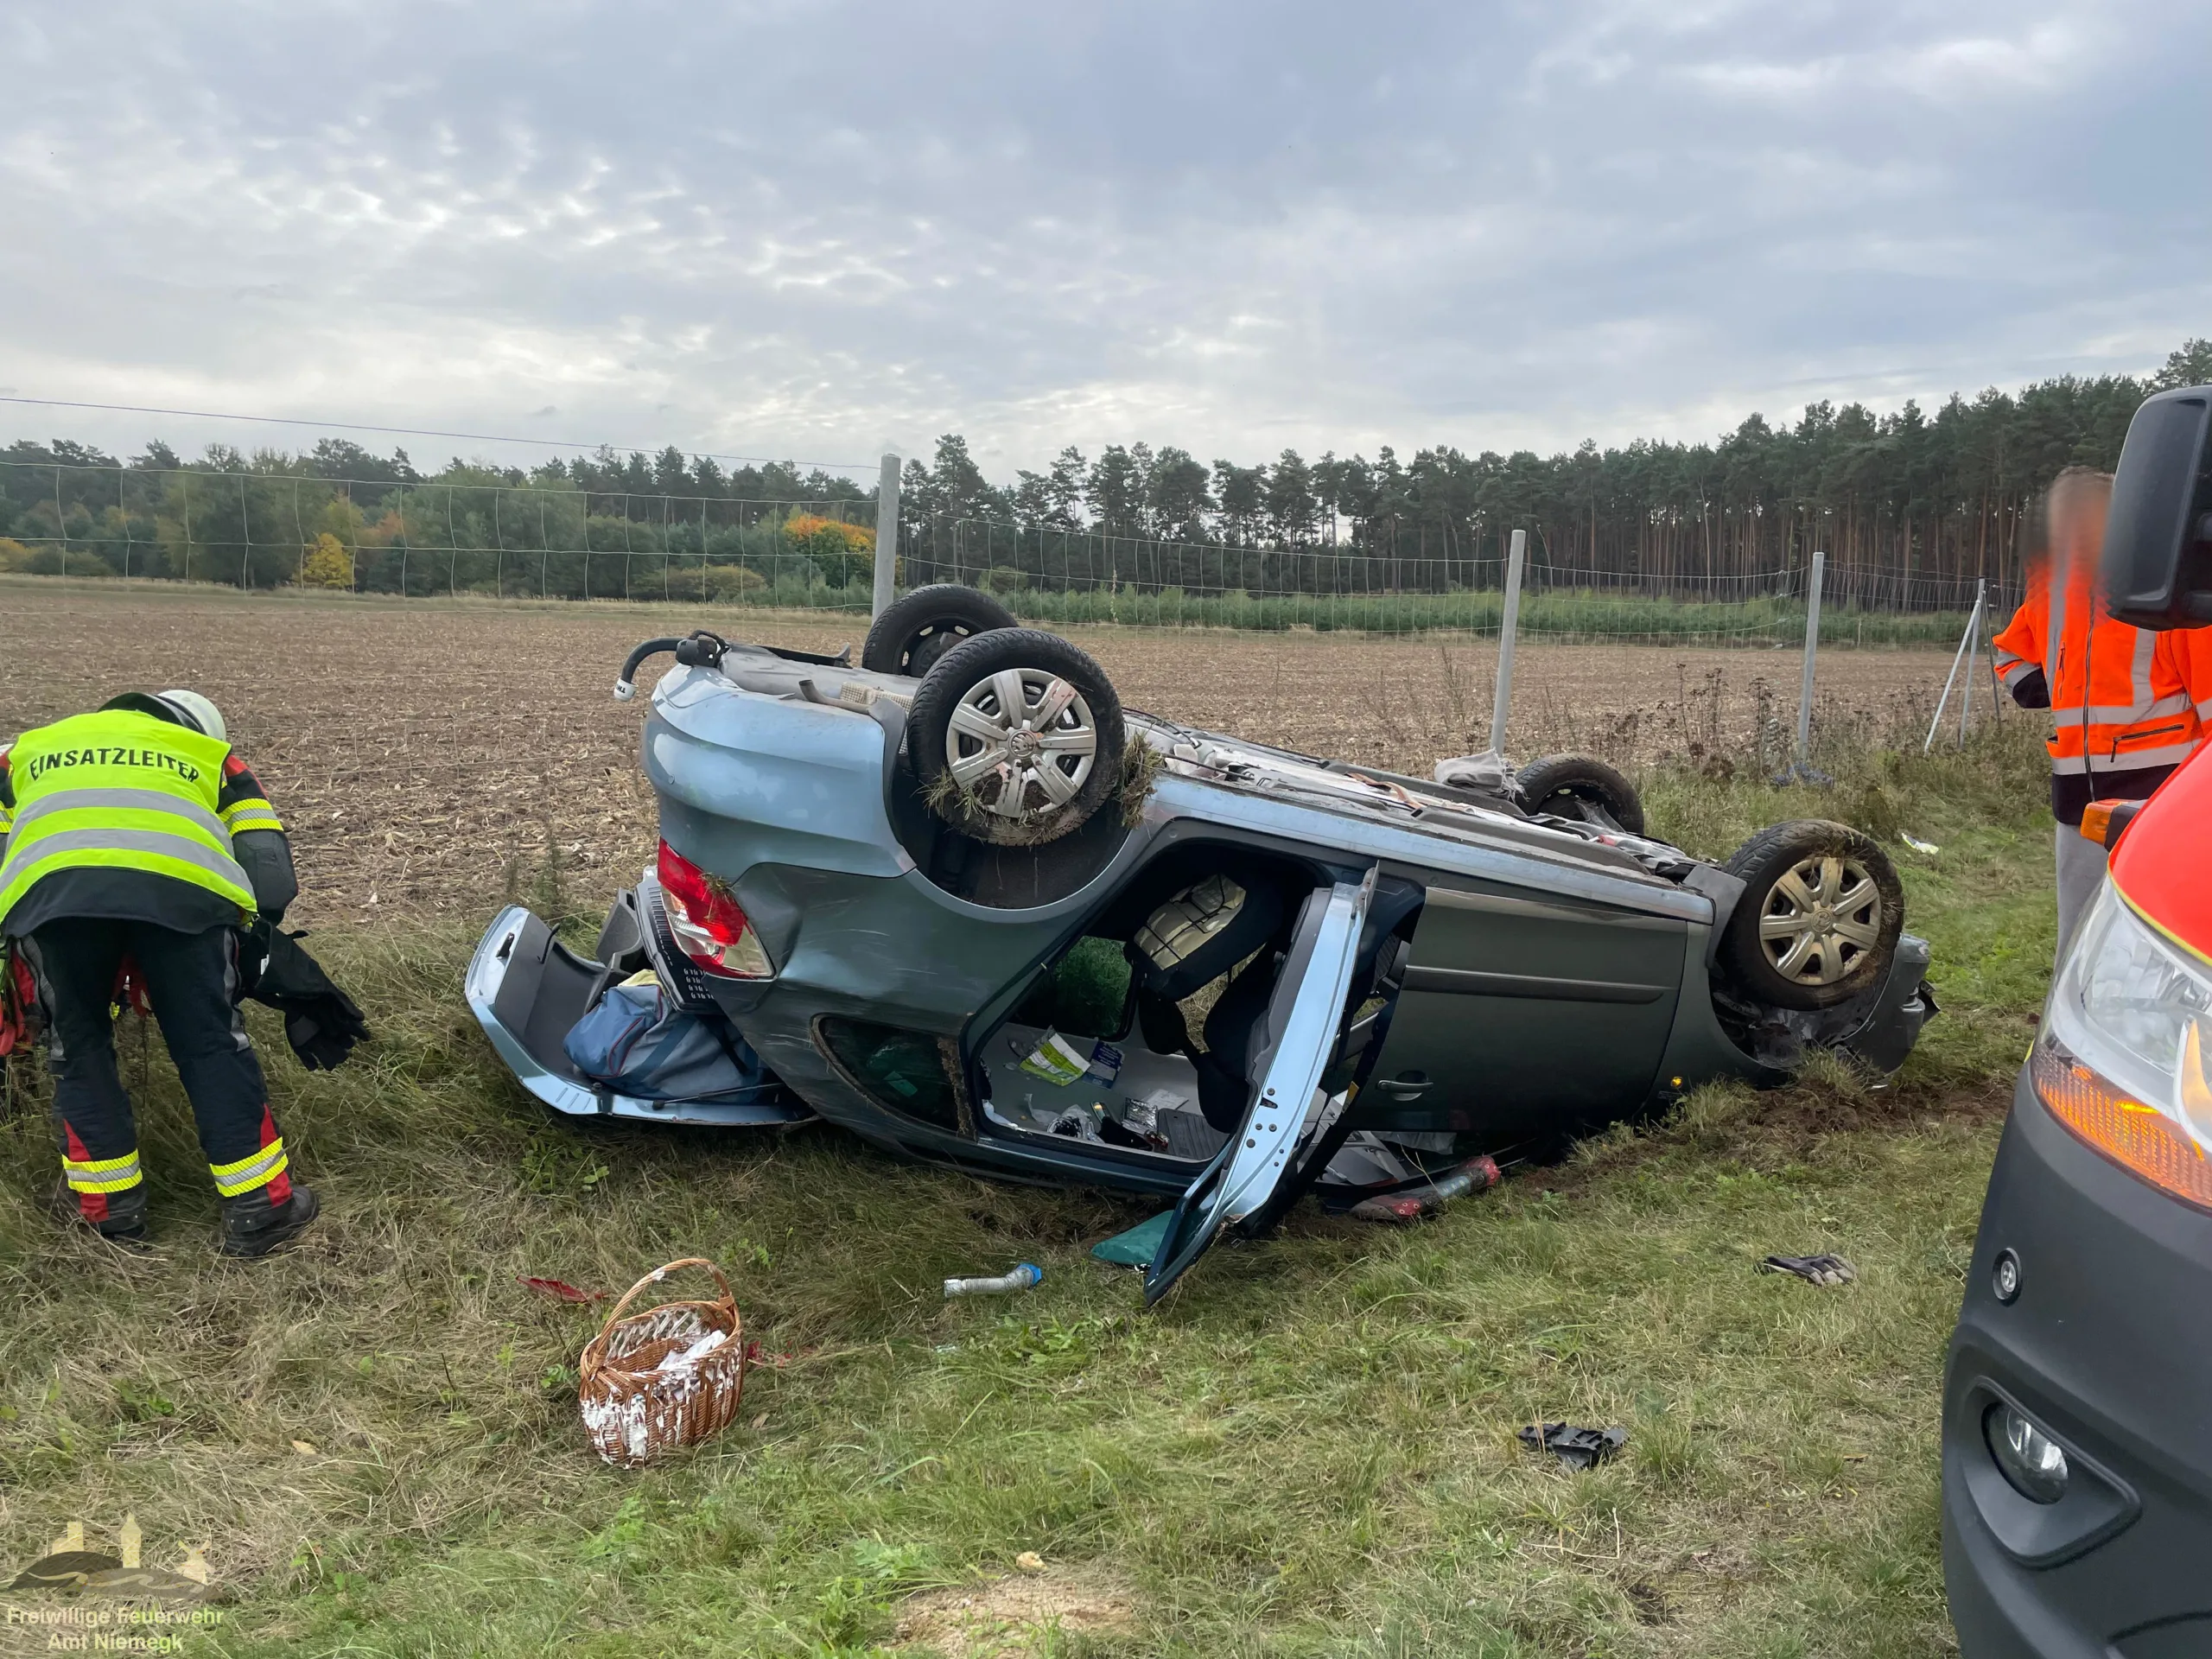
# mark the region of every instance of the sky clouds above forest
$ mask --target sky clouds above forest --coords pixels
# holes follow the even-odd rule
[[[1482,4],[644,4],[24,3],[1,16],[0,389],[23,396],[226,410],[824,460],[858,460],[961,429],[995,478],[1070,444],[1179,443],[1205,460],[1448,443],[1470,450],[1711,435],[1754,407],[1781,417],[1815,397],[1895,402],[2055,374],[2153,368],[2183,335],[2212,334],[2212,115],[2199,86],[2212,51],[2212,9],[2177,0]],[[13,408],[7,434],[296,443],[304,435]],[[531,452],[422,441],[418,461],[461,448],[526,462]]]

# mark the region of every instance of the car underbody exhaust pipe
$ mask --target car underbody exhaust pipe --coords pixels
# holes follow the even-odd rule
[[[632,651],[620,671],[613,691],[616,701],[628,701],[635,696],[635,675],[645,658],[664,652],[672,652],[680,665],[716,667],[729,644],[719,636],[702,629],[684,638],[667,637],[645,641]]]

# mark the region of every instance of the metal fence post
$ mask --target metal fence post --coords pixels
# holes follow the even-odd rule
[[[1498,661],[1495,684],[1490,747],[1491,753],[1503,756],[1510,717],[1513,668],[1526,545],[1526,530],[1516,529],[1511,535],[1505,578]]]
[[[1986,581],[1978,578],[1976,587],[1976,599],[1968,621],[1964,678],[1959,721],[1957,747],[1962,750],[1969,728],[1969,714],[1980,645],[1980,636],[1986,601]]]
[[[1791,763],[1772,780],[1778,784],[1798,782],[1827,785],[1834,780],[1812,766],[1809,760],[1813,703],[1815,686],[1816,663],[1826,553],[1816,550],[1812,555],[1807,594],[1808,607],[1795,751]]]
[[[1967,670],[1969,698],[1974,653],[1979,643],[1978,638],[1986,598],[1984,584],[1978,580],[1976,601],[1947,678],[1923,745],[1923,754],[1930,752],[1934,737],[1941,724],[1955,683],[1963,665]],[[1962,702],[1959,741],[1962,747],[1966,727],[1965,698]]]
[[[1796,768],[1802,772],[1809,768],[1809,747],[1825,556],[1823,550],[1813,552],[1808,592],[1808,609],[1796,745]]]
[[[871,617],[880,616],[890,605],[894,596],[899,542],[900,465],[899,456],[886,453],[880,461],[874,567]]]

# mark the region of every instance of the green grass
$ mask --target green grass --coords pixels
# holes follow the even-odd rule
[[[1058,627],[1094,626],[1217,627],[1259,632],[1462,632],[1494,637],[1500,631],[1503,596],[1497,590],[1343,594],[1192,592],[1175,587],[1091,586],[1054,589],[1040,586],[1014,588],[998,594],[1023,621]],[[1806,616],[1802,601],[1770,597],[1710,601],[1592,590],[1530,588],[1524,594],[1517,624],[1521,636],[1556,642],[1619,640],[1663,645],[1762,646],[1802,644]],[[628,582],[602,576],[591,598],[600,601],[709,602],[726,608],[868,613],[872,595],[864,572],[842,583],[826,581],[814,561],[790,556],[747,565],[716,560],[702,576],[700,564],[639,557]],[[1872,612],[1832,603],[1823,608],[1820,636],[1827,646],[1955,647],[1968,620],[1964,612]],[[467,564],[447,587],[448,566],[427,553],[423,570],[408,584],[410,596],[529,599],[537,594],[527,563],[495,579],[488,566],[473,578]],[[72,567],[72,578],[115,575],[103,563]],[[38,569],[16,578],[35,580],[54,573]]]
[[[1348,594],[1213,593],[1097,587],[1072,589],[1020,588],[999,594],[1022,620],[1052,626],[1215,626],[1266,632],[1300,629],[1391,633],[1447,631],[1495,636],[1502,627],[1503,594],[1496,590]],[[1668,645],[1764,645],[1802,643],[1807,617],[1802,601],[1763,597],[1722,603],[1599,591],[1535,588],[1524,593],[1517,624],[1520,636],[1560,641],[1617,639]],[[1967,624],[1965,613],[1875,613],[1833,605],[1823,609],[1821,632],[1824,645],[1955,645]]]
[[[53,1157],[35,1105],[0,1132],[0,1561],[23,1562],[74,1516],[101,1537],[135,1510],[154,1561],[201,1540],[230,1599],[209,1654],[858,1654],[892,1643],[912,1594],[956,1586],[989,1600],[1023,1550],[1046,1558],[1039,1590],[1115,1610],[1109,1624],[1033,1636],[1025,1650],[1075,1655],[1920,1656],[1949,1651],[1937,1554],[1936,1387],[2010,1072],[2026,1041],[2050,950],[2049,836],[2034,750],[2014,734],[1959,757],[1869,763],[1831,796],[1660,776],[1648,781],[1655,827],[1710,853],[1776,817],[1891,815],[1942,852],[1897,852],[1947,1010],[1895,1086],[1871,1092],[1835,1065],[1779,1094],[1707,1089],[1664,1126],[1614,1131],[1415,1230],[1390,1232],[1303,1211],[1270,1240],[1217,1249],[1159,1311],[1142,1313],[1135,1276],[1090,1261],[1087,1245],[1147,1211],[1109,1196],[1007,1188],[895,1165],[839,1134],[596,1133],[549,1118],[503,1075],[457,995],[468,931],[394,926],[315,941],[378,1027],[359,1065],[311,1077],[258,1021],[279,1113],[328,1219],[295,1255],[246,1266],[212,1257],[213,1199],[157,1041],[139,1096],[159,1249],[133,1257],[58,1231],[44,1216]],[[605,1469],[583,1446],[570,1369],[596,1318],[522,1290],[521,1274],[620,1291],[646,1268],[694,1252],[722,1261],[763,1349],[737,1428],[643,1475]],[[1555,1417],[1628,1427],[1626,1452],[1599,1471],[1570,1476],[1516,1446],[1517,1425]],[[1761,1255],[1831,1249],[1858,1262],[1860,1282],[1831,1293],[1753,1273]],[[945,1304],[935,1281],[1029,1258],[1047,1277],[1025,1297]],[[139,1080],[138,1033],[125,1021],[125,1077]]]

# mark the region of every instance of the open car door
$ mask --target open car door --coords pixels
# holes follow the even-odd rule
[[[1229,1226],[1249,1221],[1267,1208],[1304,1136],[1319,1133],[1326,1100],[1319,1085],[1337,1042],[1376,877],[1372,868],[1363,881],[1313,889],[1306,899],[1267,1014],[1266,1038],[1255,1047],[1251,1070],[1252,1103],[1231,1138],[1179,1199],[1146,1278],[1146,1305],[1155,1303]]]

